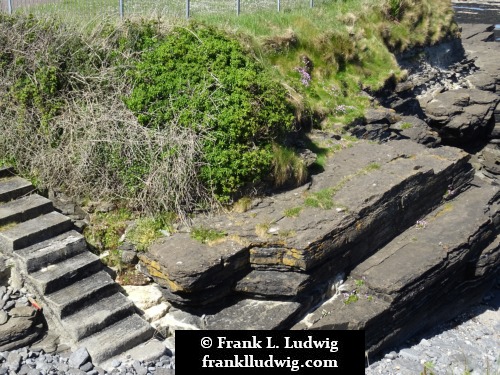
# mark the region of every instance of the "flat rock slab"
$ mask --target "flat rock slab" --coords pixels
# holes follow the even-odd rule
[[[216,313],[206,315],[204,328],[210,330],[272,330],[285,328],[301,309],[301,304],[297,302],[290,302],[270,301],[247,299],[242,299]]]
[[[285,297],[287,296],[292,298],[301,293],[308,285],[310,278],[308,274],[295,272],[267,271],[263,270],[253,270],[236,283],[234,290],[241,293],[259,296],[272,297]]]
[[[243,213],[232,212],[221,216],[197,219],[192,226],[225,233],[224,237],[212,243],[202,243],[191,238],[190,233],[178,233],[155,244],[149,252],[140,256],[141,262],[151,276],[171,293],[179,295],[204,294],[204,290],[231,285],[254,268],[309,271],[327,262],[334,265],[327,272],[335,275],[367,256],[385,241],[401,232],[440,203],[450,184],[459,191],[472,177],[472,168],[468,163],[469,155],[457,149],[448,147],[430,149],[410,141],[396,141],[380,145],[367,142],[359,142],[351,148],[340,151],[329,159],[322,174],[313,178],[310,184],[288,192],[254,201],[250,210]],[[166,295],[167,299],[174,300],[173,296]]]
[[[458,261],[464,258],[472,246],[481,246],[481,241],[491,242],[496,236],[493,221],[500,213],[498,198],[498,187],[486,185],[480,188],[473,188],[439,208],[426,218],[425,223],[410,229],[368,259],[353,270],[352,274],[354,278],[364,279],[368,287],[374,291],[395,298],[400,295],[403,290],[407,291],[425,274],[431,275],[438,271],[434,268],[439,264],[450,265],[456,256]],[[479,243],[472,242],[476,236]]]
[[[394,340],[406,338],[447,314],[443,306],[445,301],[455,306],[466,305],[478,292],[500,263],[500,248],[498,236],[500,212],[499,192],[496,186],[485,185],[474,187],[433,211],[413,227],[403,233],[355,268],[342,288],[343,293],[322,304],[293,327],[295,329],[366,329],[367,346],[373,350],[379,350],[388,343],[395,344]]]

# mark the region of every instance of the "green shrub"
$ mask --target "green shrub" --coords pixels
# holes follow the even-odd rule
[[[279,140],[292,129],[294,120],[293,109],[287,100],[286,91],[268,75],[256,61],[243,51],[239,43],[213,29],[193,24],[190,28],[176,28],[150,51],[144,53],[132,76],[134,87],[125,104],[137,115],[140,123],[149,128],[158,129],[174,122],[179,126],[194,129],[197,133],[206,135],[203,145],[204,158],[200,173],[202,180],[213,189],[220,199],[226,201],[242,187],[260,181],[270,172],[273,160],[272,144],[274,140]],[[164,152],[183,153],[180,149],[169,149]]]

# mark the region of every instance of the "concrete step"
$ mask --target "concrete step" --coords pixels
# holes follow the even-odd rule
[[[0,178],[9,177],[13,176],[14,174],[14,169],[11,167],[6,166],[2,166],[1,168],[0,166]]]
[[[31,283],[35,286],[40,293],[45,294],[54,292],[85,277],[103,267],[99,257],[88,251],[87,252],[83,252],[60,262],[49,265],[27,276],[31,278]]]
[[[98,365],[108,359],[116,355],[143,343],[154,335],[154,329],[149,323],[144,320],[137,314],[133,314],[105,329],[98,333],[80,341],[79,345],[86,347],[90,354],[93,363]]]
[[[37,194],[32,194],[0,205],[0,226],[16,222],[23,222],[34,218],[40,215],[48,213],[54,210],[53,206],[51,201]]]
[[[364,329],[366,333],[366,347],[369,353],[375,354],[388,347],[395,346],[418,333],[450,318],[450,310],[457,314],[478,298],[491,283],[500,259],[500,249],[498,243],[498,234],[500,230],[500,195],[497,187],[475,180],[471,188],[436,209],[361,263],[353,270],[341,289],[347,296],[339,295],[321,304],[292,329],[318,329],[322,330],[349,329]]]
[[[157,339],[153,338],[144,343],[122,353],[115,357],[112,357],[99,365],[103,369],[111,373],[115,367],[113,364],[113,360],[118,360],[123,363],[127,365],[133,365],[133,361],[138,361],[146,363],[158,361],[156,360],[168,352],[164,342],[162,342]]]
[[[6,230],[0,231],[0,249],[10,252],[24,248],[58,235],[72,228],[72,223],[69,218],[59,213],[54,211],[36,218],[29,220],[8,228]]]
[[[50,308],[58,318],[64,318],[92,303],[100,299],[110,295],[116,291],[117,287],[110,275],[103,270],[96,273],[55,292],[45,295],[46,303],[50,304]]]
[[[35,190],[31,183],[24,179],[17,177],[8,177],[0,180],[0,202],[6,202],[20,197],[31,193]]]
[[[100,331],[131,314],[134,312],[134,305],[132,301],[121,293],[117,292],[107,297],[100,299],[69,316],[66,317],[61,321],[67,332],[75,341],[79,341],[85,338]]]
[[[21,259],[21,262],[24,266],[24,271],[28,273],[33,273],[48,265],[78,254],[87,251],[87,244],[83,235],[73,229],[57,236],[22,249],[15,252],[15,255]]]

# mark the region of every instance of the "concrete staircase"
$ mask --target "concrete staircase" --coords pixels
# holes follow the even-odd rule
[[[86,242],[82,234],[74,230],[71,219],[55,211],[51,201],[35,193],[33,186],[27,181],[15,176],[10,168],[0,167],[0,252],[6,256],[14,258],[19,275],[32,293],[36,295],[44,310],[50,328],[54,328],[74,347],[85,346],[91,356],[93,363],[98,365],[109,359],[152,339],[154,329],[136,313],[133,303],[119,291],[119,287],[105,269],[99,258],[88,250]]]

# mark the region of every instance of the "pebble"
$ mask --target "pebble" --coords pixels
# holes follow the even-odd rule
[[[5,324],[8,320],[9,318],[7,312],[3,310],[0,310],[0,325],[1,325]]]

